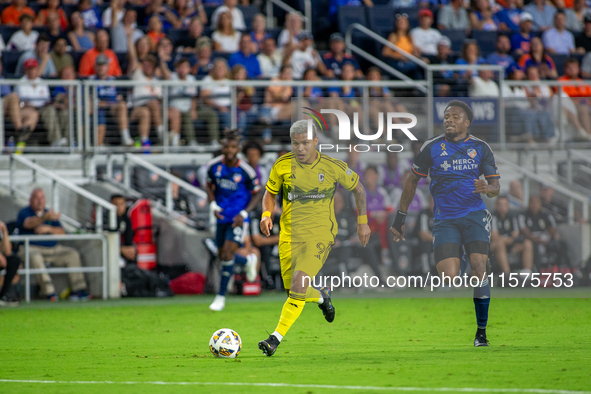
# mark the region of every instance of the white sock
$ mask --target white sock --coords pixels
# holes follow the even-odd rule
[[[145,142],[149,141],[149,137],[148,136],[144,136],[142,137],[141,138],[141,142]]]
[[[157,133],[159,137],[162,137],[163,133],[163,125],[159,125],[161,126],[157,126]]]
[[[125,139],[131,139],[130,132],[129,134],[129,129],[123,129],[121,132],[121,136]]]
[[[276,331],[275,331],[271,334],[274,336],[280,341],[278,342],[281,342],[283,338],[283,335],[282,335]]]
[[[319,297],[319,301],[316,303],[320,305],[324,302],[322,301],[324,301],[322,296]]]
[[[171,145],[174,146],[179,146],[180,142],[180,133],[173,133],[172,136],[171,141]]]

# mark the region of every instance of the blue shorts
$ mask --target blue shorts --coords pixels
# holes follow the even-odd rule
[[[100,125],[106,125],[107,123],[107,109],[105,108],[99,108],[97,111],[97,124]],[[91,123],[94,122],[94,117],[95,116],[91,115]]]
[[[216,230],[216,243],[218,248],[222,248],[226,240],[232,241],[237,243],[241,247],[243,246],[244,240],[248,232],[249,221],[244,220],[242,227],[232,227],[232,223],[217,223]]]
[[[433,237],[433,247],[449,243],[466,245],[474,241],[482,241],[490,244],[491,224],[492,216],[488,210],[474,211],[463,217],[452,219],[434,220]]]

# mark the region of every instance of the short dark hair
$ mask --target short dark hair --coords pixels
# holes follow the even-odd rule
[[[377,173],[378,173],[378,169],[376,165],[370,164],[372,165],[369,165],[365,168],[364,173],[371,170],[372,171],[376,172]]]
[[[124,195],[116,193],[117,194],[112,194],[110,197],[110,201],[114,201],[112,200],[119,198],[125,199]]]
[[[37,44],[41,42],[51,42],[51,40],[48,34],[46,33],[40,33],[36,41],[36,45]]]
[[[239,129],[226,129],[223,134],[222,141],[224,140],[229,141],[236,140],[240,140],[240,136]]]
[[[568,64],[574,64],[572,63],[579,65],[579,61],[578,59],[573,57],[570,57],[566,60],[565,65]]]
[[[251,149],[255,149],[259,151],[260,155],[263,156],[265,152],[263,148],[259,142],[253,140],[249,140],[244,146],[242,151],[246,156],[247,151]]]
[[[180,59],[175,62],[175,68],[178,68],[181,64],[186,63],[188,63],[190,66],[190,62],[189,59],[185,57],[181,57]]]
[[[32,15],[28,14],[21,14],[20,18],[19,16],[19,20],[21,23],[26,19],[30,19],[28,20],[34,21],[34,17]]]
[[[458,100],[453,100],[448,103],[448,104],[445,110],[446,112],[448,108],[453,107],[458,107],[462,109],[465,113],[467,117],[471,124],[473,120],[473,113],[469,105],[468,106],[465,102]]]

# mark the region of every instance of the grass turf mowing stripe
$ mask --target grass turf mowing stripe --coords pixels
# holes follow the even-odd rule
[[[353,386],[331,385],[277,383],[257,383],[235,382],[176,382],[154,381],[71,381],[49,380],[0,379],[2,383],[64,384],[83,385],[98,385],[102,384],[113,385],[141,385],[188,386],[192,385],[213,386],[239,386],[262,387],[306,388],[346,390],[364,390],[387,391],[416,391],[439,392],[469,392],[518,393],[551,394],[591,394],[591,391],[555,390],[548,389],[522,388],[459,388],[441,387],[437,388],[431,387],[391,387],[369,386]]]

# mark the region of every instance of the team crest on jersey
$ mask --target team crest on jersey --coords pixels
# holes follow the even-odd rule
[[[233,178],[234,182],[239,183],[242,179],[242,175],[238,173],[235,173],[233,176]]]
[[[468,156],[469,156],[473,159],[475,158],[477,154],[476,150],[472,148],[468,148],[467,152]]]
[[[222,166],[221,164],[217,166],[216,173],[215,172],[216,177],[222,176],[221,175]]]
[[[323,182],[325,175],[326,174],[320,173],[319,176],[319,182]]]

